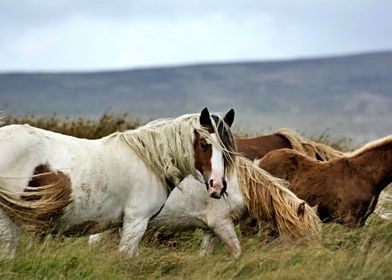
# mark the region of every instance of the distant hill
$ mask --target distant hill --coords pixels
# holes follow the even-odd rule
[[[0,74],[0,109],[7,114],[31,114],[42,115],[56,113],[60,115],[79,116],[97,116],[110,108],[115,112],[128,112],[133,116],[145,119],[175,116],[185,113],[196,112],[207,106],[214,111],[225,111],[232,107],[237,110],[237,124],[245,131],[267,132],[280,127],[288,127],[304,131],[308,134],[318,134],[328,129],[333,136],[344,136],[353,137],[355,142],[370,140],[392,133],[392,52],[375,53],[325,58],[262,62],[217,64],[117,71],[89,73],[6,73]]]

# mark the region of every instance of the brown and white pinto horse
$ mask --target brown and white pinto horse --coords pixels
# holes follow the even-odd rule
[[[44,231],[69,235],[77,235],[97,233],[109,228],[122,226],[122,234],[119,249],[131,256],[137,255],[139,242],[146,229],[149,220],[161,210],[170,192],[184,178],[189,175],[206,184],[210,197],[219,198],[226,190],[226,177],[234,166],[234,141],[230,129],[234,116],[233,109],[223,118],[211,116],[206,108],[199,114],[185,115],[177,118],[153,121],[137,129],[109,135],[101,139],[91,140],[77,138],[25,125],[11,125],[0,128],[0,255],[11,258],[15,253],[21,231],[25,226],[38,232]]]
[[[373,212],[378,200],[381,191],[392,182],[392,135],[373,142],[355,151],[342,157],[325,162],[321,162],[290,149],[283,149],[272,151],[266,155],[257,162],[258,166],[278,177],[289,181],[291,190],[300,198],[304,199],[312,206],[317,205],[320,218],[325,222],[338,222],[350,227],[362,226],[369,215]]]

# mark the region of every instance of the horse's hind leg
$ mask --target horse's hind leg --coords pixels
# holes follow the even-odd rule
[[[200,256],[204,256],[208,255],[212,253],[216,246],[220,241],[219,237],[213,232],[209,230],[204,230],[202,241],[200,249]]]
[[[91,246],[95,246],[96,245],[102,240],[102,237],[103,233],[98,233],[96,234],[90,235],[88,240],[88,244]]]
[[[13,258],[15,255],[17,246],[19,242],[21,231],[20,227],[15,224],[8,216],[4,211],[0,209],[0,258],[6,259]]]

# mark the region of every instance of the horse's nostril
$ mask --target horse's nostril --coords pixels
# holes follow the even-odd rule
[[[213,188],[211,187],[213,187],[213,182],[214,184],[213,179],[209,179],[209,182],[208,180],[209,187]]]

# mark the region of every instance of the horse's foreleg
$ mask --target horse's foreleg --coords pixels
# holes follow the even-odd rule
[[[149,218],[138,218],[136,219],[124,219],[123,224],[122,232],[120,241],[119,250],[126,253],[131,257],[137,256],[139,255],[138,246],[143,235],[146,230],[148,224]]]
[[[213,232],[209,230],[205,230],[203,234],[202,241],[200,249],[200,256],[204,256],[208,255],[212,253],[216,246],[220,241],[218,236]]]
[[[157,214],[163,206],[167,198],[167,192],[163,187],[157,188],[152,188],[150,192],[145,186],[145,192],[141,192],[138,196],[131,196],[124,210],[123,224],[119,248],[120,251],[126,253],[131,257],[138,255],[138,246],[147,228],[148,223],[151,217]]]
[[[217,234],[227,247],[230,253],[236,258],[238,258],[241,254],[241,246],[238,237],[237,237],[233,223],[230,221],[225,222],[227,223],[222,223],[216,226],[212,227],[212,230]]]
[[[0,209],[0,258],[7,258],[5,259],[13,258],[15,255],[17,246],[19,242],[21,231],[20,227],[15,224],[8,216],[4,211]]]

